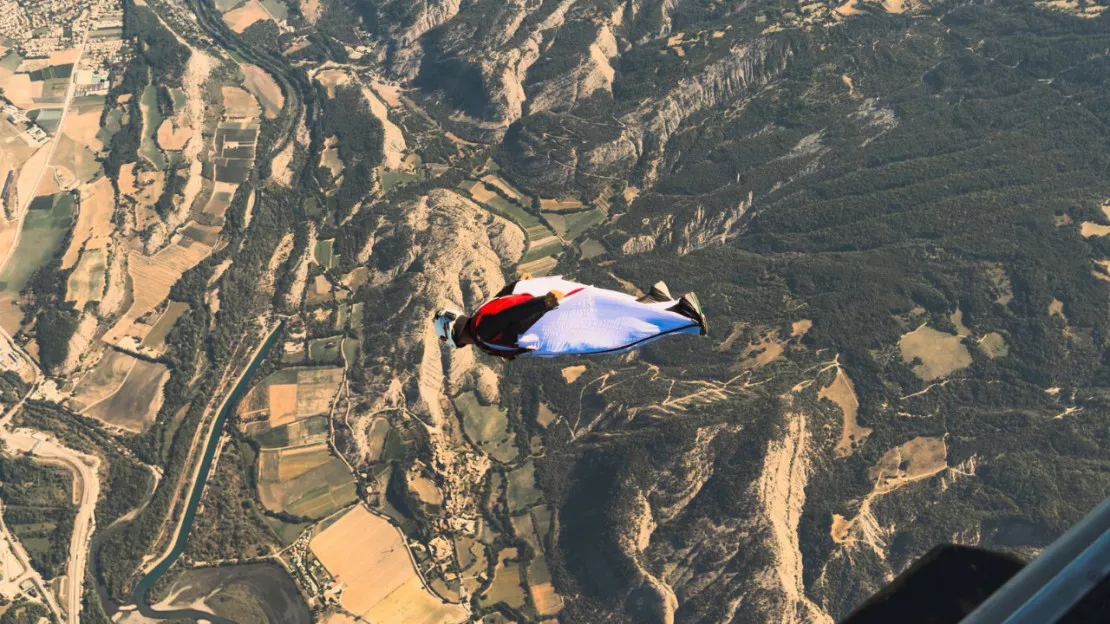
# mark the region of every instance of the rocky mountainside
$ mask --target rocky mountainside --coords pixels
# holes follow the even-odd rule
[[[173,488],[194,470],[192,441],[263,320],[279,334],[230,430],[203,504],[229,512],[200,520],[183,557],[156,591],[187,584],[196,567],[279,557],[320,620],[343,623],[360,589],[335,598],[336,560],[307,546],[345,509],[362,503],[408,554],[397,557],[423,603],[482,622],[835,622],[938,543],[980,544],[1030,558],[1110,492],[1105,419],[1110,403],[1110,24],[1105,2],[1038,2],[646,0],[276,0],[236,2],[126,2],[136,55],[129,98],[156,99],[215,150],[138,168],[140,176],[170,181],[142,193],[150,210],[113,213],[134,237],[127,267],[111,255],[112,272],[143,270],[149,251],[173,248],[176,272],[150,304],[135,278],[110,278],[105,297],[73,308],[74,352],[115,326],[152,332],[156,310],[162,350],[135,351],[163,377],[164,401],[135,431],[110,435],[160,477],[147,504],[106,539],[95,571],[104,596],[126,605],[143,562],[180,505]],[[428,321],[438,307],[475,308],[521,273],[554,274],[634,294],[663,278],[675,294],[697,291],[711,322],[709,337],[679,336],[615,358],[499,361],[442,346]],[[138,120],[105,149],[118,171],[157,145]],[[171,74],[148,42],[171,31],[184,43]],[[221,103],[219,120],[172,103],[187,90]],[[72,281],[61,268],[36,277],[40,300]],[[257,160],[233,163],[235,184],[214,181],[246,144],[257,140]],[[366,593],[363,613],[388,611],[389,598]],[[97,362],[61,358],[59,376]],[[205,251],[176,234],[178,225],[204,240]],[[120,193],[143,197],[119,174]],[[370,567],[388,560],[356,552]]]
[[[372,298],[391,311],[375,331],[402,338],[365,342],[363,382],[376,394],[364,414],[400,409],[428,430],[423,456],[434,466],[448,501],[423,521],[454,530],[484,514],[482,454],[442,453],[461,420],[450,399],[471,391],[506,410],[516,443],[534,458],[537,479],[557,526],[543,545],[567,622],[829,622],[837,620],[931,547],[946,542],[981,544],[1032,556],[1110,491],[1110,468],[1098,450],[1105,442],[1108,282],[1103,204],[1110,196],[1110,33],[1098,4],[863,2],[761,3],[682,0],[332,1],[311,30],[333,43],[329,53],[381,80],[394,83],[453,140],[480,155],[474,176],[490,171],[533,201],[520,204],[562,238],[554,272],[627,291],[665,277],[674,292],[698,291],[714,326],[710,338],[664,341],[627,357],[584,361],[495,363],[469,353],[443,354],[421,318],[445,301],[470,307],[492,293],[528,254],[534,226],[521,222],[525,235],[454,191],[436,190],[375,204],[392,224],[370,254]],[[602,253],[561,231],[563,203],[604,213],[585,233]],[[359,461],[359,425],[355,425],[346,455]],[[402,125],[409,146],[421,151],[411,123]],[[501,614],[526,619],[530,604]]]

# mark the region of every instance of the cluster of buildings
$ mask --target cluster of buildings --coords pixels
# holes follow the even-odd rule
[[[125,69],[129,51],[123,39],[123,0],[38,0],[31,2],[16,0],[0,0],[0,75],[7,76],[0,85],[0,111],[5,119],[17,129],[24,141],[33,146],[45,144],[61,123],[66,97],[72,87],[72,104],[79,108],[99,105],[102,100],[96,99],[107,94],[113,82]]]
[[[0,370],[6,371],[17,372],[24,366],[25,362],[23,358],[16,351],[13,344],[5,337],[0,337]]]
[[[28,2],[17,0],[0,0],[0,36],[16,43],[16,49],[26,58],[45,57],[56,51],[74,47],[89,25],[96,0],[35,0]]]
[[[126,63],[128,50],[123,39],[123,11],[120,0],[103,0],[94,12],[95,18],[90,26],[83,53],[74,75],[75,89],[74,97],[94,95],[106,95],[111,85],[112,75],[121,73]]]
[[[4,103],[0,106],[0,110],[9,123],[23,131],[22,135],[28,143],[36,146],[44,144],[49,140],[49,134],[29,118],[24,111],[10,103]]]
[[[310,537],[311,531],[304,531],[289,548],[288,557],[290,564],[289,568],[298,584],[308,597],[310,606],[314,606],[314,602],[318,600],[322,603],[337,603],[342,592],[342,586],[337,580],[333,580],[320,561],[314,556],[309,548]]]

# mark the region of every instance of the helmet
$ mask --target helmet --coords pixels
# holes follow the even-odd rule
[[[458,348],[453,336],[454,332],[454,326],[461,313],[455,310],[445,309],[436,312],[434,319],[435,331],[441,342],[445,342],[453,348]]]

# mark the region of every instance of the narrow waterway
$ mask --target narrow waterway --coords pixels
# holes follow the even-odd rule
[[[185,550],[219,442],[228,415],[234,411],[250,383],[257,369],[271,349],[279,334],[280,324],[270,334],[249,365],[219,413],[205,448],[199,474],[189,496],[179,535],[168,555],[136,585],[133,595],[133,601],[142,615],[157,619],[202,619],[218,624],[235,624],[229,620],[200,611],[190,609],[166,611],[155,611],[147,600],[147,593],[173,565]]]

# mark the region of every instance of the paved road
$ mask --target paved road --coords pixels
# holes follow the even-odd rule
[[[30,558],[23,546],[9,530],[6,524],[3,520],[2,505],[0,505],[0,532],[10,545],[13,553],[19,561],[25,572],[19,579],[14,579],[16,583],[21,583],[25,580],[31,580],[48,607],[59,621],[61,620],[61,612],[53,596],[42,577],[31,565]],[[21,400],[5,413],[0,419],[0,435],[6,442],[7,428],[12,418],[23,406],[28,397],[35,391],[39,377],[36,367],[36,383]]]
[[[0,436],[11,450],[18,452],[29,452],[37,459],[45,463],[59,464],[71,471],[75,478],[74,485],[79,504],[70,545],[70,557],[67,565],[65,603],[69,623],[78,624],[84,583],[84,577],[91,538],[94,527],[94,510],[100,491],[98,470],[100,462],[98,458],[79,453],[61,445],[46,434],[28,429],[17,429],[13,431],[0,430]]]

